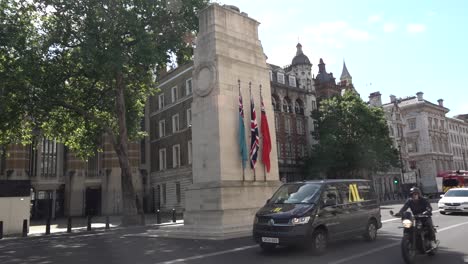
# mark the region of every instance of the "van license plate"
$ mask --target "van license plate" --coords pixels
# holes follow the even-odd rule
[[[452,207],[447,207],[447,209],[452,210],[456,210],[457,208],[458,207],[450,206]]]
[[[262,237],[262,242],[267,243],[273,243],[277,244],[279,243],[279,239],[277,238],[266,237]]]

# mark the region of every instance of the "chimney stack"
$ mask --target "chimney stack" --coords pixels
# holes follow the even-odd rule
[[[438,102],[439,106],[444,107],[443,102],[445,100],[441,99],[440,99],[436,102]]]
[[[391,103],[395,103],[396,101],[396,96],[394,95],[390,95],[390,101]]]
[[[416,93],[418,101],[423,101],[423,92],[419,92],[417,93]]]
[[[372,106],[377,107],[381,107],[382,105],[381,96],[380,92],[376,91],[378,92],[371,93],[369,97],[369,104]]]

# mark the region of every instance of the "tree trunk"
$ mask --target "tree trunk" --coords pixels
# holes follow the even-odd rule
[[[128,152],[128,136],[126,124],[126,110],[124,92],[124,85],[122,73],[118,73],[116,77],[116,112],[118,123],[119,133],[114,139],[114,147],[117,154],[121,171],[121,177],[122,199],[123,203],[122,222],[124,226],[141,224],[141,219],[138,215],[138,210],[136,201],[137,197],[133,184]]]

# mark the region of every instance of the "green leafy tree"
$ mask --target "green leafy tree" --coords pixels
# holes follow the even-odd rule
[[[393,166],[398,166],[398,151],[393,147],[392,142],[389,136],[389,131],[382,108],[370,107],[357,95],[347,91],[342,97],[335,97],[321,101],[319,111],[315,113],[315,118],[319,119],[319,131],[318,135],[319,143],[313,147],[306,170],[306,176],[314,178],[366,178],[368,175],[377,171],[384,171]]]
[[[198,30],[197,12],[208,4],[206,0],[143,1],[135,0],[84,0],[80,1],[48,0],[25,1],[3,0],[1,6],[2,10],[1,23],[10,23],[10,28],[2,31],[0,76],[10,80],[1,86],[2,92],[1,103],[6,103],[1,112],[10,113],[1,119],[0,143],[17,142],[29,142],[32,129],[38,128],[45,137],[57,139],[84,158],[91,156],[99,149],[104,134],[111,141],[119,161],[121,172],[123,203],[123,224],[134,224],[137,220],[137,206],[128,155],[128,143],[141,137],[140,123],[147,98],[156,92],[155,70],[164,68],[176,58],[179,64],[191,59],[191,43],[186,43]]]

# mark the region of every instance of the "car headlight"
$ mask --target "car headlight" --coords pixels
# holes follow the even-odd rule
[[[310,219],[310,216],[306,216],[308,217],[292,218],[291,223],[294,225],[299,225],[308,223]]]
[[[438,203],[438,207],[441,208],[442,207],[443,208],[444,207],[444,203]]]
[[[402,224],[404,228],[411,228],[413,223],[412,222],[411,220],[407,219],[406,219],[402,221]]]

